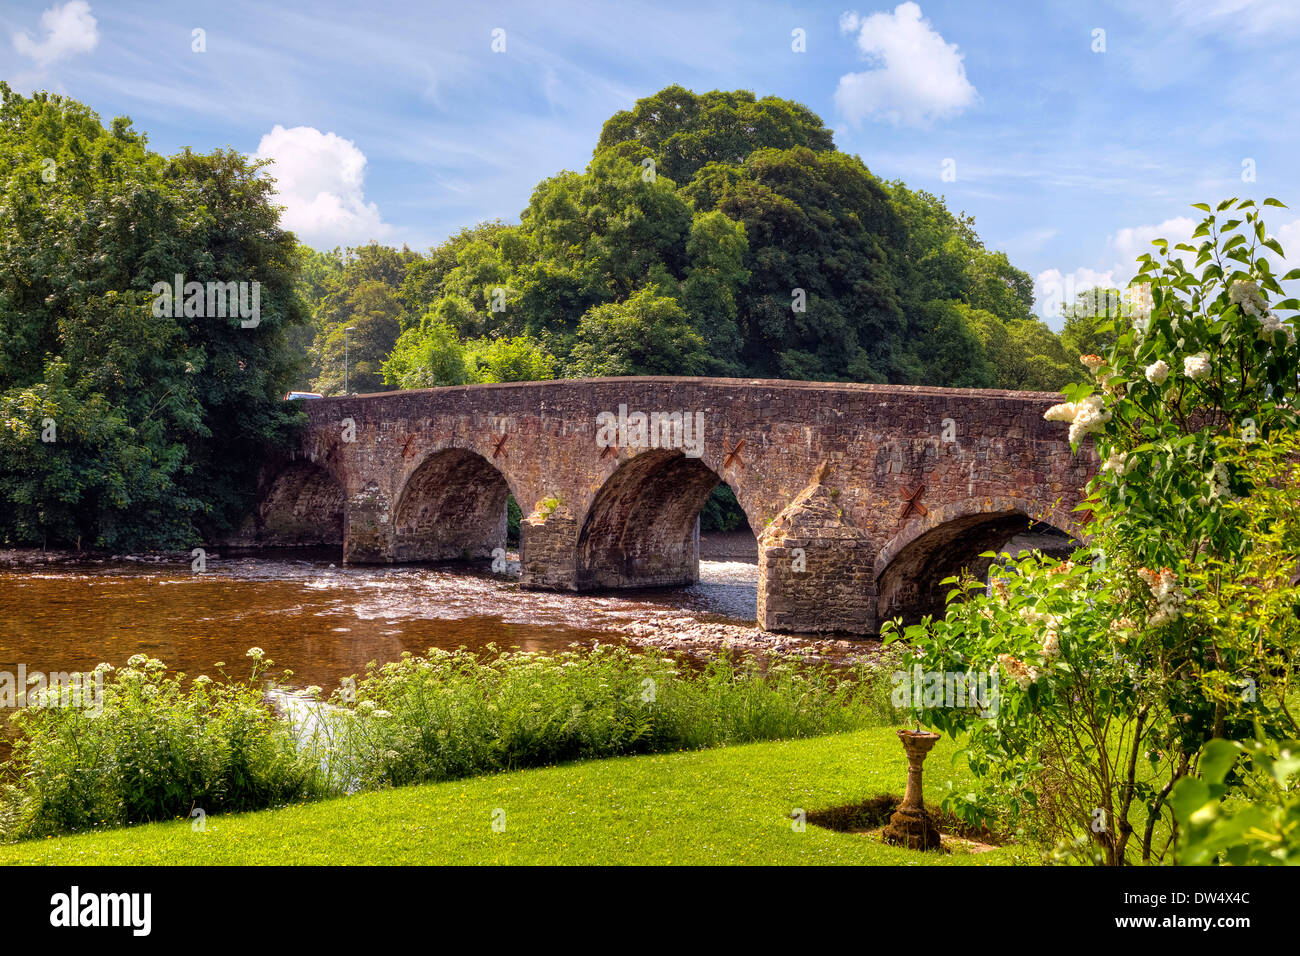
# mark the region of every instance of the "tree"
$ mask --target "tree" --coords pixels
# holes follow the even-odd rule
[[[803,105],[771,96],[758,99],[749,91],[712,91],[699,96],[675,84],[650,97],[638,100],[633,109],[616,113],[603,127],[596,152],[610,152],[640,161],[645,156],[655,157],[658,171],[679,184],[689,182],[701,168],[710,163],[738,164],[757,149],[803,147],[819,151],[833,150],[833,136],[818,116]]]
[[[435,312],[427,313],[419,327],[410,329],[403,333],[382,368],[384,381],[402,388],[421,388],[465,384],[472,380],[466,361],[465,347],[454,326]]]
[[[684,312],[675,300],[659,296],[649,290],[642,290],[621,303],[612,303],[594,307],[582,319],[568,369],[571,377],[593,377],[643,375],[698,375],[709,365],[709,354],[703,338],[691,327]]]
[[[0,209],[0,448],[0,540],[12,544],[97,545],[109,548],[188,545],[237,523],[252,492],[261,447],[286,443],[299,413],[279,400],[300,367],[287,335],[307,318],[294,282],[297,260],[294,236],[278,228],[272,180],[258,173],[262,167],[231,151],[161,157],[124,117],[105,128],[94,113],[72,99],[41,93],[25,99],[0,82]],[[257,284],[259,308],[248,323],[238,313],[187,315],[162,308],[154,285],[170,286],[178,274],[185,282]]]
[[[674,85],[609,119],[585,171],[563,171],[539,183],[517,225],[483,222],[409,262],[399,292],[402,330],[410,330],[432,309],[453,326],[462,342],[527,336],[553,352],[565,373],[600,366],[588,348],[576,359],[580,323],[600,306],[625,304],[642,292],[673,301],[708,348],[701,374],[951,385],[990,381],[989,342],[955,306],[994,316],[1016,344],[995,346],[1015,352],[1017,371],[1005,387],[1054,387],[1078,374],[1051,331],[1032,319],[1033,281],[999,252],[986,250],[969,216],[952,214],[941,198],[878,180],[858,157],[838,152],[823,121],[801,104],[742,91],[695,94]],[[672,367],[645,356],[636,366]]]
[[[376,279],[367,279],[354,286],[345,286],[330,294],[322,305],[321,311],[324,318],[323,337],[317,344],[321,372],[315,381],[315,390],[323,394],[342,394],[346,382],[351,392],[379,391],[383,383],[382,366],[396,344],[400,331],[401,303],[393,286]]]
[[[1131,316],[1131,310],[1126,303],[1119,289],[1097,287],[1079,292],[1074,303],[1063,309],[1064,325],[1060,338],[1067,353],[1079,355],[1092,354],[1105,354],[1113,345],[1116,339],[1116,329]]]
[[[1035,319],[1005,321],[993,313],[959,304],[956,308],[966,317],[981,339],[984,353],[992,370],[995,387],[1013,390],[1057,391],[1070,383],[1080,380],[1083,369],[1065,350],[1056,335],[1043,323]]]
[[[527,336],[517,336],[510,338],[480,338],[469,343],[466,358],[472,379],[477,382],[492,383],[547,380],[555,377],[558,361],[539,343]]]

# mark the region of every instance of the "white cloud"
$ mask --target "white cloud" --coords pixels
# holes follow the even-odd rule
[[[19,54],[30,58],[43,66],[76,53],[89,53],[97,46],[99,38],[96,19],[91,13],[90,5],[82,0],[73,0],[60,6],[54,6],[44,11],[40,22],[46,33],[45,39],[35,40],[25,31],[15,32],[12,37],[13,46]]]
[[[377,204],[365,201],[363,190],[366,157],[350,140],[306,126],[287,129],[278,124],[263,136],[252,158],[275,160],[266,173],[277,180],[278,202],[285,206],[281,219],[282,226],[295,232],[300,240],[313,246],[353,245],[383,238],[393,230],[383,222]]]
[[[1290,33],[1300,29],[1300,7],[1292,0],[1178,0],[1164,11],[1164,16],[1182,21],[1186,25],[1203,33],[1213,33],[1220,39],[1232,39],[1234,34],[1255,37]]]
[[[1287,255],[1286,261],[1289,269],[1294,264],[1300,264],[1300,218],[1279,227],[1276,232],[1276,236]]]
[[[1179,243],[1198,245],[1190,238],[1200,220],[1179,215],[1156,224],[1122,228],[1108,237],[1102,258],[1111,259],[1113,263],[1109,269],[1097,270],[1083,265],[1066,274],[1055,268],[1038,273],[1035,279],[1035,309],[1037,314],[1055,328],[1060,326],[1061,304],[1073,302],[1078,293],[1093,287],[1122,288],[1132,280],[1138,268],[1136,258],[1143,253],[1158,254],[1151,241],[1158,238],[1167,239],[1169,251],[1189,269],[1194,269],[1196,254],[1173,249]],[[1300,218],[1278,228],[1275,234],[1288,253],[1289,262],[1300,260]],[[1274,271],[1285,271],[1289,266],[1275,262]]]
[[[857,34],[857,45],[876,69],[842,75],[835,93],[835,105],[850,122],[856,123],[866,118],[887,120],[895,125],[926,127],[935,120],[953,117],[975,102],[978,93],[966,77],[963,58],[956,45],[947,43],[922,16],[921,8],[910,0],[897,6],[893,13],[875,13],[862,18],[856,12],[844,13],[839,21],[842,33]]]
[[[1151,244],[1154,239],[1160,238],[1167,239],[1171,254],[1178,243],[1190,243],[1192,234],[1199,222],[1189,217],[1173,217],[1157,225],[1123,228],[1109,238],[1109,244],[1119,257],[1121,266],[1129,269],[1130,273],[1137,270],[1135,259],[1143,253],[1157,253]],[[1183,252],[1176,255],[1190,268],[1196,258],[1193,254]]]

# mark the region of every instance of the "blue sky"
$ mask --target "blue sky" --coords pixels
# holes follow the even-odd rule
[[[1189,203],[1238,195],[1275,196],[1294,208],[1271,211],[1270,225],[1300,263],[1300,62],[1300,2],[1285,0],[991,3],[974,0],[872,3],[532,3],[136,2],[132,0],[7,0],[0,10],[0,76],[21,92],[44,88],[83,100],[105,118],[129,114],[157,151],[227,147],[276,159],[287,224],[318,248],[377,240],[423,249],[482,219],[516,220],[539,179],[586,165],[605,118],[673,82],[697,90],[742,88],[801,101],[824,117],[841,149],[858,154],[876,174],[944,195],[951,208],[973,214],[981,238],[1037,278],[1048,323],[1060,326],[1046,302],[1100,279],[1126,283],[1135,257],[1158,234],[1177,239],[1191,230]],[[493,51],[493,30],[504,30],[504,52]],[[803,30],[806,50],[795,53],[795,30]]]

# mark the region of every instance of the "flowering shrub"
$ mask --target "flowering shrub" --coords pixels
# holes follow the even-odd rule
[[[338,699],[323,725],[323,733],[352,778],[343,785],[363,789],[453,778],[477,773],[626,754],[658,752],[841,732],[881,723],[889,716],[883,686],[867,671],[857,675],[788,662],[733,661],[719,656],[697,671],[658,653],[637,653],[611,644],[551,655],[515,651],[490,655],[434,650],[375,667],[357,684],[354,704]]]
[[[260,684],[270,662],[254,647],[248,680],[196,678],[188,682],[183,674],[168,675],[163,662],[137,654],[119,671],[104,663],[102,711],[76,707],[27,708],[16,711],[12,718],[20,732],[10,761],[4,767],[5,795],[0,801],[1,837],[25,837],[187,816],[194,808],[209,813],[258,809],[312,794],[317,762],[299,750],[289,728],[266,703]]]
[[[697,669],[655,652],[635,653],[623,647],[601,646],[555,655],[432,651],[375,667],[349,691],[322,702],[319,686],[291,699],[287,720],[268,705],[263,685],[270,663],[258,647],[249,650],[253,670],[246,679],[169,676],[162,662],[139,655],[115,673],[107,665],[102,714],[75,708],[35,709],[16,713],[19,737],[0,783],[0,840],[187,816],[194,808],[209,813],[257,809],[328,795],[583,759],[841,732],[881,724],[892,717],[885,678],[864,666],[858,673],[795,663],[717,658]]]
[[[965,739],[967,759],[982,783],[976,792],[950,795],[949,803],[969,816],[1003,813],[1066,856],[1113,864],[1166,858],[1177,835],[1168,799],[1177,782],[1195,773],[1203,744],[1214,739],[1255,734],[1276,738],[1297,732],[1286,708],[1289,672],[1268,665],[1299,650],[1293,625],[1270,619],[1276,604],[1244,601],[1241,591],[1260,587],[1260,515],[1243,503],[1269,486],[1270,468],[1293,448],[1298,363],[1293,318],[1281,319],[1274,310],[1296,310],[1297,300],[1268,301],[1284,294],[1266,254],[1283,255],[1251,200],[1227,200],[1205,214],[1189,245],[1155,241],[1156,254],[1140,256],[1137,281],[1145,287],[1129,323],[1117,323],[1110,353],[1081,357],[1092,381],[1065,389],[1065,401],[1046,412],[1047,420],[1068,423],[1072,446],[1092,439],[1102,463],[1084,501],[1084,543],[1064,565],[1034,555],[1008,563],[987,596],[981,582],[954,579],[946,617],[888,633],[891,641],[904,635],[927,670],[995,668],[1003,675],[999,705],[987,720],[969,710],[928,708],[917,719]],[[1300,549],[1272,549],[1275,564],[1295,566]],[[1296,593],[1288,578],[1267,581],[1295,605]]]

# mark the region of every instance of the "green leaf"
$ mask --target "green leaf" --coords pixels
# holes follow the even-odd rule
[[[1209,784],[1221,784],[1241,753],[1241,748],[1236,742],[1224,739],[1214,739],[1207,743],[1202,751],[1199,765],[1200,777]]]
[[[1211,800],[1210,787],[1202,780],[1192,776],[1179,781],[1172,790],[1169,802],[1177,820],[1185,825],[1192,815]]]

